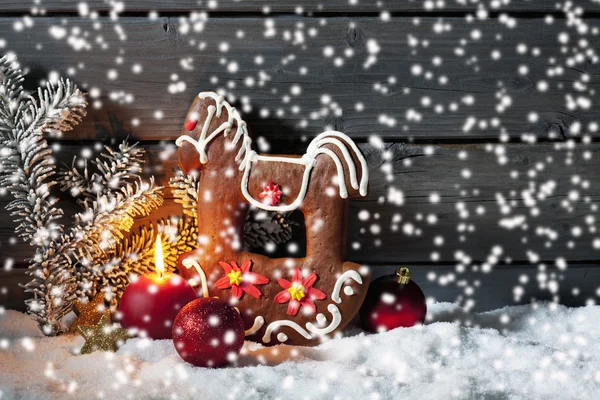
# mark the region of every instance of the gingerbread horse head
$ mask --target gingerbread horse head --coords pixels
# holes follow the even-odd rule
[[[213,92],[201,92],[191,105],[181,135],[176,142],[179,147],[179,164],[184,172],[201,171],[198,198],[198,249],[180,256],[178,268],[181,275],[202,285],[202,294],[227,300],[239,310],[244,320],[247,338],[268,345],[283,343],[304,345],[318,343],[324,338],[344,328],[357,313],[366,294],[369,278],[368,269],[345,260],[348,198],[367,195],[368,173],[366,161],[355,143],[343,133],[328,130],[314,138],[303,156],[284,156],[262,155],[255,152],[245,124],[238,112],[221,96]],[[272,258],[243,251],[243,228],[249,204],[262,210],[283,212],[298,209],[304,213],[306,229],[306,256],[302,258]]]

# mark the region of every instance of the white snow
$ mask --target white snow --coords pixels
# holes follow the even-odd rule
[[[49,28],[49,34],[53,37],[58,40],[62,39],[67,35],[67,31],[64,27],[58,26],[54,26],[54,25]]]
[[[521,226],[526,221],[526,217],[522,215],[518,215],[508,218],[504,218],[499,221],[499,225],[504,228],[511,230]]]
[[[552,304],[507,307],[487,313],[469,314],[455,304],[437,303],[430,306],[428,325],[371,335],[354,328],[346,330],[347,337],[332,340],[314,348],[295,347],[282,345],[269,348],[246,342],[236,368],[206,369],[194,367],[181,360],[169,340],[155,341],[131,339],[115,354],[98,352],[88,355],[75,355],[83,340],[78,336],[68,335],[54,338],[44,338],[29,317],[14,311],[5,311],[0,318],[0,398],[55,399],[71,398],[246,399],[303,398],[344,399],[562,399],[597,399],[600,392],[600,307],[569,308]]]

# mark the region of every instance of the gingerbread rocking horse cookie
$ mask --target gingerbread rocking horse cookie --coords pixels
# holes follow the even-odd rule
[[[176,142],[179,147],[179,163],[184,172],[201,171],[198,198],[198,249],[180,256],[178,267],[180,274],[201,284],[203,296],[215,296],[228,301],[238,309],[244,320],[247,339],[267,345],[284,343],[297,345],[318,344],[325,337],[343,329],[357,313],[367,292],[369,280],[368,269],[345,260],[348,197],[366,196],[368,183],[367,163],[355,143],[343,133],[329,130],[313,138],[303,156],[283,156],[261,155],[252,150],[252,141],[238,111],[225,101],[223,97],[213,92],[201,92],[191,105],[181,135]],[[243,228],[249,205],[265,210],[283,212],[298,209],[304,213],[306,229],[306,256],[302,258],[272,258],[243,251]]]

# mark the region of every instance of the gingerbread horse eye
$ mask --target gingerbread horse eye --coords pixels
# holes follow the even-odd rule
[[[198,121],[196,120],[187,120],[184,125],[185,129],[189,131],[193,130],[196,126]]]

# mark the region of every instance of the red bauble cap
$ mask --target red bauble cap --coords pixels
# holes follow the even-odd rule
[[[418,285],[410,279],[410,270],[404,266],[396,271],[396,275],[380,277],[371,283],[360,311],[361,322],[365,330],[373,332],[383,332],[399,327],[408,327],[424,323],[427,309],[425,296]]]
[[[216,298],[198,298],[185,306],[176,317],[173,326],[173,342],[178,353],[185,361],[200,367],[218,367],[236,360],[244,342],[245,334],[243,320],[238,311],[225,302]]]

